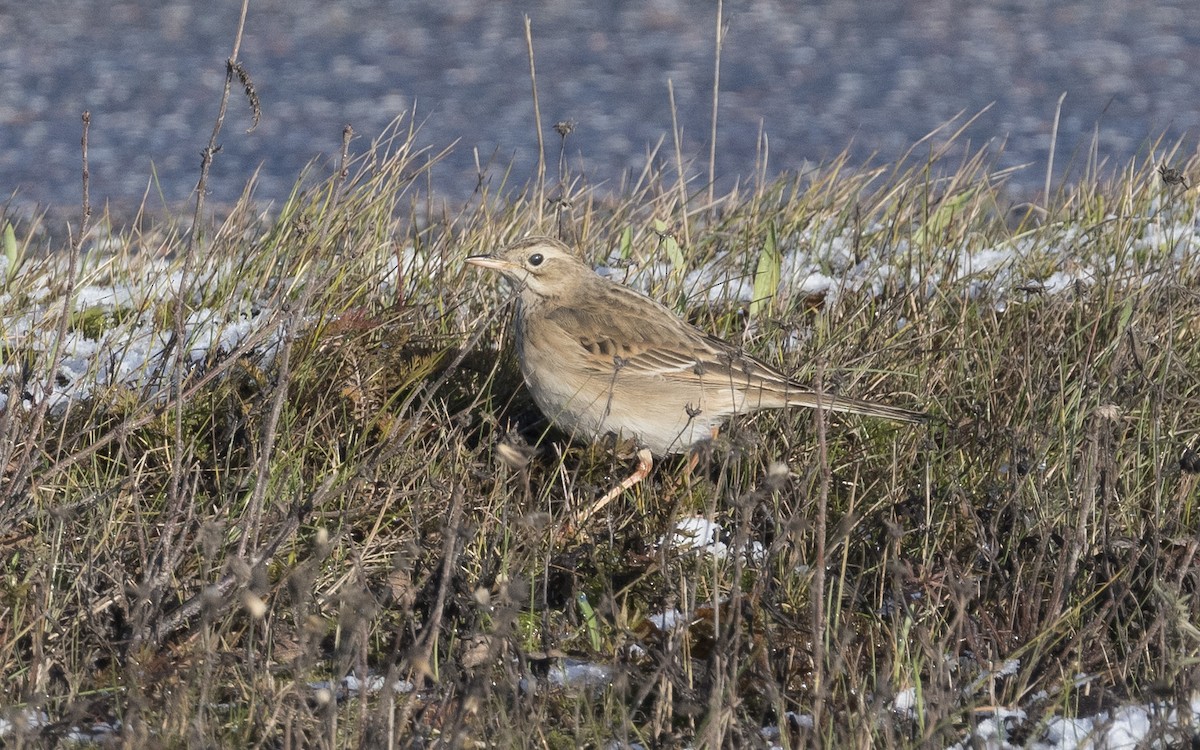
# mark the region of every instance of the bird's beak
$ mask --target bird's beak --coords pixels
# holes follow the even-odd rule
[[[488,254],[481,254],[467,257],[465,261],[468,264],[500,271],[508,270],[511,266],[511,264],[498,257]]]

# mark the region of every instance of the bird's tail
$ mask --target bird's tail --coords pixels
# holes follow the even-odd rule
[[[855,414],[910,423],[923,423],[929,421],[929,414],[885,404],[861,400],[830,394],[823,394],[819,396],[813,391],[795,391],[787,394],[786,401],[789,406],[805,406],[838,412]]]

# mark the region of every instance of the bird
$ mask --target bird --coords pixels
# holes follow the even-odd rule
[[[636,441],[638,463],[637,470],[575,519],[584,521],[650,474],[654,459],[682,453],[713,437],[730,416],[800,406],[913,423],[928,421],[924,412],[814,391],[733,345],[690,324],[660,302],[596,273],[562,242],[547,236],[532,236],[497,250],[465,258],[467,264],[499,272],[515,289],[515,347],[524,382],[544,417],[577,440],[596,440],[611,434]]]

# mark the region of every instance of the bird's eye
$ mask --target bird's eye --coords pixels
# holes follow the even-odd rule
[[[537,266],[541,265],[544,260],[544,256],[540,253],[535,253],[529,256],[528,261],[529,265],[533,266]]]

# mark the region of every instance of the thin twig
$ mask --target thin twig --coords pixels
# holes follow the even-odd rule
[[[683,218],[682,224],[683,236],[683,244],[686,248],[691,246],[689,224],[687,220],[688,212],[688,204],[687,181],[683,156],[682,143],[682,133],[678,123],[677,111],[672,80],[668,79],[668,93],[669,103],[672,119],[672,130],[674,142],[678,178],[677,182],[680,205],[680,214]],[[674,269],[678,272],[682,272],[682,269]]]
[[[543,215],[546,162],[545,158],[544,139],[542,131],[542,121],[538,93],[530,16],[525,15],[525,35],[527,46],[531,81],[538,157],[536,195],[534,200],[537,210],[537,223],[540,228],[543,219]]]
[[[812,568],[814,574],[811,604],[812,610],[812,622],[813,706],[812,713],[815,730],[820,731],[824,697],[828,689],[825,681],[827,661],[826,636],[829,631],[825,609],[826,571],[827,518],[832,475],[826,435],[827,411],[823,409],[816,409],[814,415],[816,426],[818,463],[821,473],[821,482],[814,528],[816,551]],[[823,374],[819,369],[815,381],[816,400],[820,403],[823,398]]]
[[[349,173],[349,147],[354,134],[354,130],[350,124],[346,124],[343,129],[342,134],[342,146],[339,158],[339,166],[335,180],[332,203],[336,207],[340,202],[345,183]]]
[[[1060,96],[1057,102],[1050,136],[1050,140],[1044,189],[1044,200],[1047,206],[1049,206],[1051,196],[1050,196],[1057,139],[1062,108],[1067,93],[1064,91]]]
[[[212,133],[208,144],[202,151],[201,171],[197,186],[197,198],[194,212],[192,230],[186,250],[185,265],[192,256],[192,249],[199,239],[201,224],[209,174],[214,156],[221,149],[217,143],[227,111],[233,83],[239,64],[238,60],[248,12],[249,0],[243,0],[238,24],[236,28],[235,38],[230,57],[226,60],[226,79]]]
[[[718,112],[720,80],[721,55],[725,33],[725,23],[723,15],[723,0],[717,0],[714,64],[714,72],[711,101],[711,124],[708,181],[708,203],[711,208],[714,204],[715,194],[715,164],[717,145],[717,134]]]
[[[279,420],[289,390],[291,375],[290,364],[295,325],[298,317],[294,312],[288,311],[282,335],[278,363],[278,379],[272,399],[269,413],[262,430],[262,446],[258,456],[254,485],[249,506],[243,516],[242,533],[237,552],[238,558],[244,558],[251,539],[256,543],[261,521],[263,503],[269,479],[270,469],[273,461]],[[309,288],[316,285],[310,283]]]
[[[463,490],[456,487],[452,493],[453,499],[444,532],[442,565],[439,578],[438,590],[435,602],[425,627],[419,636],[412,662],[419,671],[428,669],[444,613],[446,602],[457,563],[459,544],[459,533],[461,525],[463,500]]]

